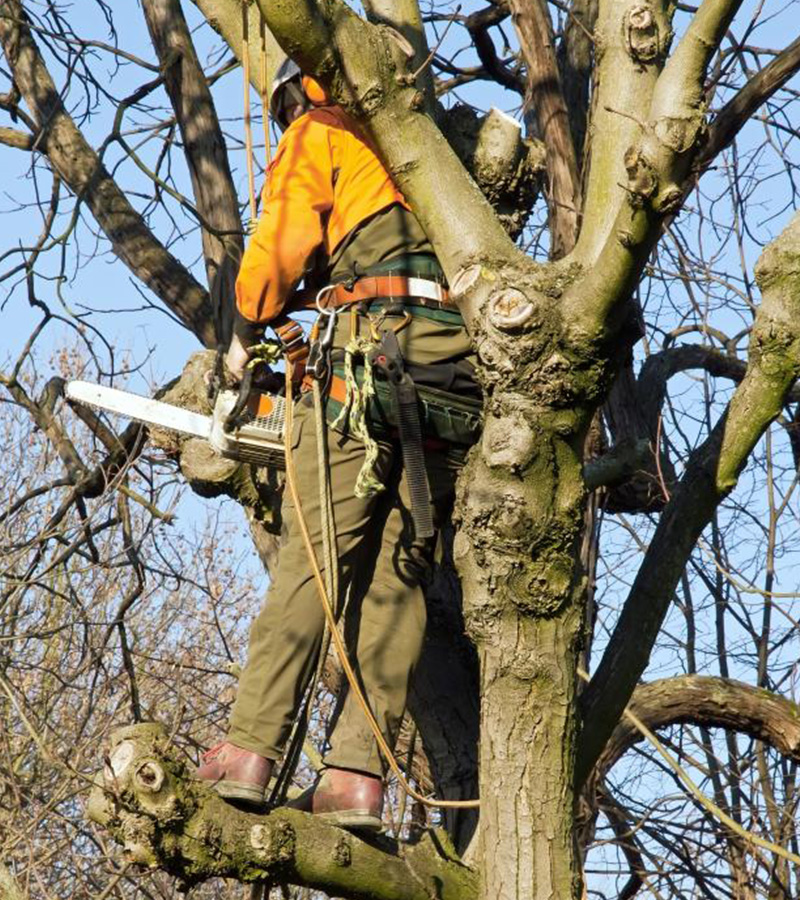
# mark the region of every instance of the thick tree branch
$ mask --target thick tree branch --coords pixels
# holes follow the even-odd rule
[[[199,62],[179,0],[143,0],[142,7],[152,41],[162,68],[165,88],[170,99],[181,134],[196,206],[203,220],[213,231],[202,229],[202,240],[208,280],[212,295],[220,306],[218,327],[220,341],[226,345],[230,334],[235,280],[244,245],[238,201],[232,178],[224,139],[206,77]]]
[[[660,236],[663,218],[676,213],[683,203],[686,181],[701,146],[705,127],[704,85],[707,68],[731,19],[742,0],[704,0],[676,49],[667,61],[655,85],[646,120],[640,120],[641,108],[631,114],[638,120],[639,137],[624,153],[627,201],[618,209],[613,226],[591,271],[565,298],[565,313],[578,331],[598,336],[610,326],[613,334],[612,316],[616,307],[624,321],[623,305],[642,271],[646,258]],[[625,20],[632,55],[646,53],[662,55],[660,32],[650,7],[633,7]],[[580,242],[575,255],[584,255],[588,247]]]
[[[44,62],[32,38],[20,0],[0,0],[0,40],[16,83],[41,132],[37,145],[47,156],[53,168],[79,199],[87,205],[112,244],[115,253],[207,347],[215,345],[212,311],[208,294],[176,258],[160,244],[105,168],[67,112]]]
[[[34,149],[35,145],[35,135],[15,129],[6,127],[0,127],[0,143],[15,149],[25,150],[29,151]]]
[[[690,115],[695,115],[702,110],[705,90],[705,78],[709,63],[718,50],[721,41],[743,0],[703,0],[681,40],[667,62],[655,90],[653,98],[653,112],[657,115],[675,115],[679,110]]]
[[[464,23],[472,38],[475,50],[487,74],[499,84],[524,95],[526,88],[525,81],[515,72],[510,70],[498,57],[489,29],[503,21],[509,14],[508,10],[500,6],[491,6],[467,16]]]
[[[569,116],[562,91],[555,51],[552,25],[545,0],[509,0],[513,20],[527,68],[527,81],[526,102],[535,114],[540,136],[546,148],[549,188],[547,197],[550,217],[550,242],[552,258],[561,258],[573,248],[577,236],[579,218],[582,204],[580,180]]]
[[[690,457],[685,472],[662,515],[600,665],[584,695],[585,724],[579,756],[578,775],[579,784],[590,771],[648,663],[650,652],[672,599],[674,589],[697,540],[722,499],[733,489],[750,452],[785,404],[789,391],[800,373],[800,213],[776,240],[766,248],[756,267],[756,276],[763,298],[750,339],[748,371],[733,396],[727,411],[704,443]]]
[[[637,686],[628,706],[637,718],[651,731],[674,725],[688,724],[726,729],[747,735],[768,745],[789,758],[800,761],[800,706],[788,699],[764,689],[751,686],[735,680],[717,677],[689,675],[655,681]],[[599,783],[616,763],[632,746],[645,738],[629,719],[623,717],[617,725],[597,763],[593,778]]]
[[[262,84],[262,57],[260,35],[262,17],[256,3],[248,3],[248,48],[250,79],[251,85],[262,97],[269,96],[269,88],[276,69],[285,55],[270,31],[265,29],[265,38],[266,72]],[[207,20],[210,26],[223,38],[237,58],[242,61],[244,48],[242,12],[242,4],[236,0],[191,0]]]
[[[419,77],[420,87],[424,95],[428,112],[432,114],[434,110],[435,100],[434,82],[429,59],[429,50],[418,0],[364,0],[364,8],[370,21],[392,27],[408,41],[414,51],[409,65],[414,72],[422,70]]]
[[[627,202],[625,152],[640,139],[645,111],[649,108],[653,92],[669,48],[672,35],[668,4],[645,5],[633,0],[600,3],[595,28],[595,62],[591,122],[588,137],[588,159],[584,162],[585,194],[581,233],[574,255],[588,264],[593,263],[611,234],[620,230],[614,225],[620,210]]]
[[[707,141],[698,160],[698,168],[704,169],[732,142],[741,128],[762,104],[766,101],[792,77],[800,68],[800,37],[778,55],[756,75],[721,109],[710,126]]]
[[[428,831],[417,843],[400,845],[379,837],[369,842],[307,814],[282,808],[263,815],[244,811],[222,800],[202,782],[192,780],[192,770],[169,744],[165,731],[160,725],[137,725],[114,732],[106,768],[97,778],[87,809],[90,818],[106,827],[125,848],[128,859],[139,864],[163,868],[188,887],[214,877],[232,877],[246,883],[265,881],[274,884],[301,884],[339,897],[365,900],[469,900],[477,895],[475,873],[460,863],[442,834]]]

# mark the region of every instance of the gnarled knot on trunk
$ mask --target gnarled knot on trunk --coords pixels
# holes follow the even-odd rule
[[[507,591],[508,599],[517,610],[538,618],[550,618],[561,612],[572,598],[572,570],[569,560],[551,560],[544,557],[536,560],[526,561],[513,571],[507,580]]]
[[[487,415],[482,436],[482,448],[484,461],[491,468],[507,468],[515,474],[519,474],[528,467],[536,452],[536,434],[523,414],[515,411],[505,415]]]

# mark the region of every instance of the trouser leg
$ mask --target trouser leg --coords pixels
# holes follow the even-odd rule
[[[230,723],[228,738],[234,745],[277,759],[283,751],[305,690],[312,675],[324,628],[324,616],[294,508],[286,501],[284,505],[287,539],[281,550],[278,566],[264,605],[252,627],[247,663],[241,675]],[[376,504],[375,498],[359,499],[354,496],[354,485],[364,458],[363,445],[329,431],[328,438],[330,471],[343,597],[361,542],[371,539],[370,520]],[[314,411],[301,401],[295,410],[294,458],[303,512],[322,567],[321,529]],[[382,446],[376,469],[379,479],[388,477],[392,455],[391,446]]]
[[[348,632],[358,631],[355,639],[357,667],[363,692],[389,746],[393,748],[404,713],[410,680],[421,651],[426,622],[426,604],[421,584],[427,573],[433,548],[431,541],[414,540],[407,483],[404,472],[388,513],[372,577],[362,594],[351,598],[348,614]],[[366,716],[354,693],[349,690],[331,736],[331,749],[325,760],[327,765],[382,775],[385,764]],[[450,510],[457,467],[444,453],[428,453],[426,459],[436,526],[440,527]]]

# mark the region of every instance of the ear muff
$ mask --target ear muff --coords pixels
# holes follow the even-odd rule
[[[302,85],[304,93],[310,102],[315,106],[321,106],[330,104],[330,97],[320,83],[310,76],[306,75],[302,77]]]

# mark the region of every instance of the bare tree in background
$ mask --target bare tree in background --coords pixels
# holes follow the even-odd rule
[[[797,705],[797,469],[800,462],[800,219],[796,218],[798,5],[704,0],[697,6],[634,0],[491,0],[484,5],[364,0],[365,19],[340,0],[141,0],[141,34],[116,27],[114,5],[97,0],[81,10],[30,0],[0,0],[2,145],[29,178],[25,190],[7,186],[6,221],[37,223],[5,230],[0,260],[4,310],[28,304],[35,325],[3,358],[2,561],[0,616],[0,896],[165,897],[188,885],[201,897],[241,896],[233,880],[302,885],[341,897],[414,898],[795,897],[800,889],[800,857],[796,829],[800,717]],[[397,804],[394,835],[369,843],[293,811],[254,816],[227,805],[190,780],[190,764],[223,726],[255,601],[228,527],[210,504],[208,522],[192,531],[172,521],[180,477],[204,498],[226,496],[244,506],[256,550],[267,569],[278,554],[281,485],[275,475],[216,459],[202,442],[117,425],[62,403],[63,379],[76,374],[119,380],[132,372],[100,312],[104,296],[72,296],[86,263],[105,255],[129,269],[144,312],[156,306],[210,349],[228,336],[233,281],[244,241],[240,110],[220,109],[219,90],[246,65],[257,97],[276,63],[276,38],[364,127],[433,241],[478,350],[486,399],[484,434],[461,479],[451,549],[429,590],[431,624],[400,754],[416,781],[448,799],[481,794],[481,813],[441,816],[453,843],[425,828],[422,810]],[[214,356],[201,351],[163,393],[181,406],[208,409],[203,378]],[[90,825],[82,800],[109,741],[131,747],[130,763],[93,795]],[[474,110],[490,88],[497,102],[526,122],[525,136],[506,116]],[[463,614],[452,566],[463,577]],[[49,360],[42,346],[67,348]]]

